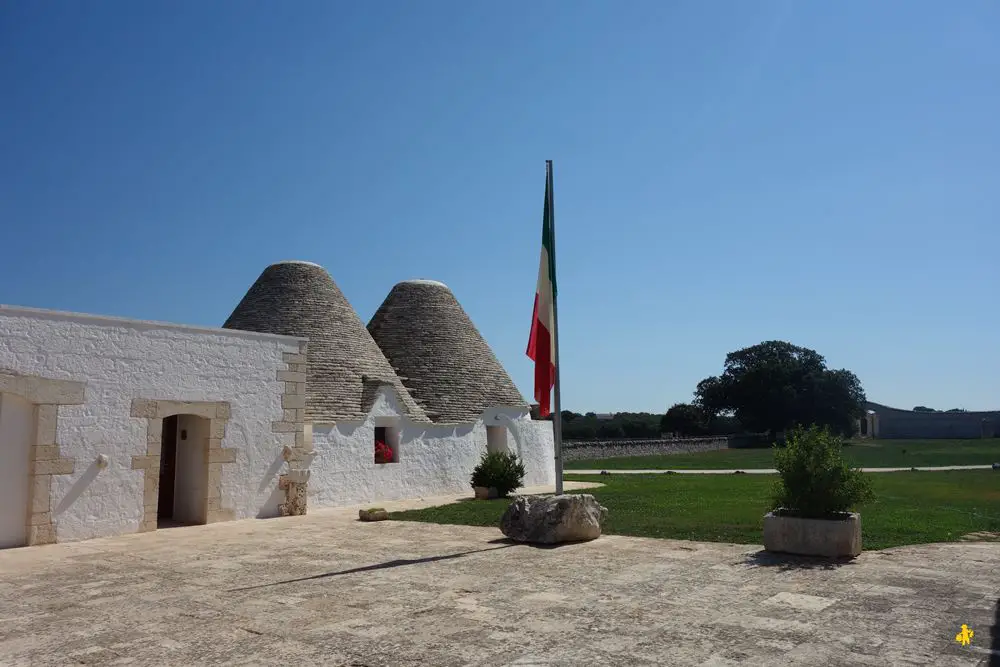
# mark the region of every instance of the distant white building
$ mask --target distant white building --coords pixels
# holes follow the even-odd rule
[[[528,486],[554,482],[552,423],[530,419],[529,407],[447,286],[433,281],[406,281],[395,286],[366,328],[323,267],[306,262],[282,262],[266,268],[220,330],[0,305],[0,548],[155,530],[158,526],[306,513],[307,505],[326,507],[470,491],[469,477],[483,450],[515,450],[525,462]],[[389,445],[392,459],[376,462],[375,442]]]

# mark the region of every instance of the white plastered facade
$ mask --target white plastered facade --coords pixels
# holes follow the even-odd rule
[[[552,485],[555,476],[551,422],[531,420],[527,410],[515,408],[495,408],[485,411],[481,418],[470,424],[432,424],[412,422],[405,417],[397,396],[390,386],[380,388],[365,420],[328,424],[312,423],[312,454],[310,463],[309,504],[315,507],[331,507],[360,504],[378,500],[394,500],[452,494],[472,493],[470,482],[472,470],[488,447],[487,427],[499,429],[495,439],[520,457],[525,467],[525,486]],[[380,426],[399,428],[399,445],[395,463],[375,463],[373,452],[375,429]]]
[[[448,425],[409,422],[392,387],[380,387],[365,420],[332,424],[304,423],[307,339],[283,336],[0,306],[0,468],[19,478],[9,481],[12,495],[28,494],[24,502],[0,505],[0,548],[77,540],[156,529],[163,426],[166,419],[179,414],[177,431],[196,443],[178,444],[177,515],[198,523],[305,513],[307,506],[328,507],[468,492],[471,472],[486,448],[506,448],[520,456],[526,467],[525,486],[554,483],[552,423],[532,420],[523,408],[489,408],[474,423]],[[398,428],[397,463],[377,464],[374,460],[375,427]],[[203,468],[189,447],[198,446]]]
[[[22,460],[28,446],[30,483],[28,507],[0,508],[0,512],[26,512],[28,525],[23,544],[69,541],[155,529],[161,420],[172,415],[193,415],[202,420],[205,473],[212,469],[215,495],[205,499],[205,521],[277,515],[285,494],[278,489],[283,447],[295,444],[295,428],[275,433],[274,423],[285,424],[287,383],[278,376],[289,368],[286,358],[302,353],[305,340],[288,337],[0,306],[0,394],[14,402],[27,401],[54,420],[38,419],[33,443],[18,439],[0,442],[2,460]],[[63,398],[33,391],[34,387],[66,387]],[[30,530],[35,524],[48,526],[45,530]]]

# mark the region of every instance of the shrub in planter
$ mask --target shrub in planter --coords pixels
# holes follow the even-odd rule
[[[873,493],[869,480],[859,469],[851,468],[842,457],[843,440],[826,430],[816,426],[806,429],[798,428],[790,434],[785,447],[775,449],[775,465],[780,477],[774,500],[774,508],[780,510],[779,514],[818,519],[839,518],[854,507],[872,499]]]
[[[476,488],[496,489],[498,497],[505,497],[512,491],[522,486],[525,473],[525,469],[523,464],[513,452],[485,452],[473,471],[471,479],[471,487]]]
[[[764,547],[769,551],[828,557],[857,556],[861,551],[861,534],[860,515],[849,512],[852,508],[873,498],[870,482],[860,471],[847,465],[842,456],[843,441],[826,430],[814,426],[804,430],[800,428],[791,433],[784,449],[775,449],[775,462],[780,478],[775,495],[773,509],[764,519]]]

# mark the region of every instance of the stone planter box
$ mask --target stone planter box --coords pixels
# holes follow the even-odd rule
[[[499,493],[496,487],[474,487],[475,497],[477,499],[494,499],[499,498]]]
[[[765,515],[763,528],[764,546],[767,551],[800,555],[828,557],[828,558],[855,557],[862,552],[861,522],[859,513],[845,513],[843,519],[809,519],[772,513]]]
[[[385,509],[378,509],[364,510],[366,509],[359,510],[359,520],[364,521],[380,521],[388,519],[388,513]]]

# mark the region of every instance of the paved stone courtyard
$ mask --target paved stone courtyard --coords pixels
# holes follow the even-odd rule
[[[505,543],[498,530],[398,522],[358,523],[355,512],[327,510],[301,517],[233,522],[0,552],[0,665],[256,665],[447,666],[558,665],[989,665],[992,649],[999,649],[1000,543],[934,544],[865,553],[855,562],[834,567],[769,558],[751,546],[605,536],[595,542],[545,549]],[[975,632],[971,646],[963,649],[954,639],[964,622]]]

